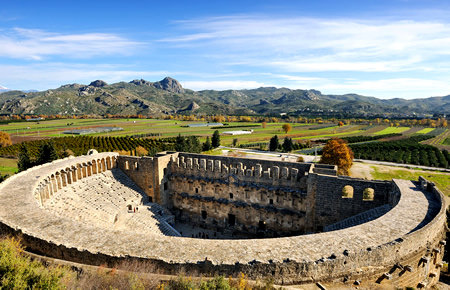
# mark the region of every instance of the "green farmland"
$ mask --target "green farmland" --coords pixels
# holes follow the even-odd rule
[[[179,134],[186,136],[197,135],[203,143],[207,136],[211,136],[215,129],[208,127],[188,127],[188,125],[203,122],[148,119],[61,119],[57,120],[50,120],[12,123],[0,125],[0,130],[10,134],[14,143],[45,138],[68,136],[64,131],[76,129],[85,129],[103,127],[121,127],[123,131],[90,134],[89,136],[103,136],[118,137],[145,134],[156,134],[163,138],[168,137],[175,137]],[[390,127],[386,125],[369,126],[365,125],[347,125],[339,127],[332,124],[306,124],[292,123],[292,129],[286,134],[282,129],[283,123],[269,123],[263,128],[261,123],[235,122],[229,122],[228,125],[218,129],[221,134],[226,131],[245,130],[253,130],[253,134],[241,135],[221,135],[222,145],[230,145],[237,138],[239,144],[266,142],[275,134],[280,138],[289,137],[302,143],[307,140],[324,139],[335,137],[340,138],[350,136],[370,136],[396,133],[409,134],[414,132],[424,134],[431,132],[434,128],[422,128],[418,131],[408,127]]]

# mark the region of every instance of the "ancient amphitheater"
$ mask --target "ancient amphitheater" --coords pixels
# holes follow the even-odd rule
[[[13,176],[0,185],[0,230],[5,233],[22,235],[24,242],[29,250],[39,254],[75,262],[95,265],[106,264],[111,266],[123,260],[140,260],[155,264],[158,273],[212,276],[216,275],[237,276],[242,271],[252,279],[270,277],[278,284],[311,284],[324,288],[355,288],[364,289],[406,287],[428,288],[438,282],[445,244],[446,225],[445,204],[442,193],[431,183],[422,178],[416,182],[403,180],[373,181],[337,176],[333,166],[213,156],[173,152],[163,152],[154,157],[139,158],[108,153],[99,153],[61,160],[33,168]]]

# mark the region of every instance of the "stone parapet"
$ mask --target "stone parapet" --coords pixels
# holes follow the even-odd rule
[[[430,286],[439,280],[439,266],[442,259],[445,234],[445,204],[442,193],[422,178],[419,186],[410,181],[396,180],[389,182],[358,180],[314,173],[307,174],[308,195],[317,199],[312,206],[316,212],[314,219],[326,212],[326,204],[337,202],[342,210],[350,210],[352,201],[360,209],[366,203],[391,205],[392,209],[382,216],[360,225],[335,231],[271,239],[212,240],[142,234],[138,232],[118,231],[112,228],[92,225],[54,214],[39,206],[48,199],[45,188],[58,189],[69,183],[69,176],[83,177],[94,173],[95,168],[93,161],[116,157],[115,153],[102,153],[95,155],[65,159],[33,168],[13,176],[0,184],[0,230],[5,233],[21,235],[27,248],[46,255],[83,263],[113,265],[123,260],[147,261],[153,263],[160,273],[213,276],[212,275],[238,276],[242,271],[252,279],[271,278],[278,284],[296,284],[316,282],[332,287],[348,288],[357,284],[360,289]],[[169,183],[167,199],[170,197],[170,172],[164,173],[164,165],[172,155],[168,154],[158,157],[158,184]],[[196,157],[192,159],[192,168],[197,158],[199,168],[204,162],[206,169],[222,168],[222,158],[201,158]],[[252,169],[251,174],[256,176],[260,170],[263,176],[269,167],[255,159],[253,166],[238,167],[239,159],[231,165],[237,170]],[[350,184],[354,189],[352,200],[338,194],[346,184]],[[363,201],[366,187],[374,189],[373,201]],[[284,163],[278,164],[278,179],[283,180],[283,167],[291,168]],[[305,169],[297,174],[305,176],[309,165],[294,165]],[[190,166],[190,161],[185,160],[181,167]],[[60,173],[65,169],[65,177]],[[82,165],[79,170],[76,164]],[[257,166],[261,163],[261,171]]]

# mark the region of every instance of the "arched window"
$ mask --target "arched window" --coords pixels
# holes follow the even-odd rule
[[[353,196],[354,190],[352,186],[348,185],[347,185],[343,187],[342,192],[342,198],[353,198]]]
[[[370,188],[366,188],[365,190],[364,188],[363,195],[363,200],[366,201],[373,201],[374,199],[374,189]]]

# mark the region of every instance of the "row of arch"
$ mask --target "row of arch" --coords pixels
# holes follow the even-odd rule
[[[42,207],[46,200],[50,199],[58,190],[79,180],[111,169],[117,166],[117,156],[109,156],[99,159],[93,159],[89,161],[81,163],[77,163],[71,166],[57,171],[43,179],[41,181],[38,185],[35,191],[35,196]]]
[[[363,201],[373,201],[375,196],[375,193],[373,188],[365,188],[363,191]],[[354,194],[354,189],[351,185],[347,185],[343,187],[342,192],[342,198],[347,198],[352,199]]]

